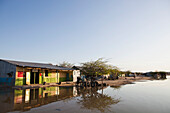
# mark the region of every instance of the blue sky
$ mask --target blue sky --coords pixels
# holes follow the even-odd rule
[[[103,57],[109,60],[110,64],[117,66],[123,70],[140,71],[163,70],[170,71],[170,0],[144,0],[140,1],[136,0],[109,0],[105,1],[101,0],[31,0],[0,0],[0,58],[7,59],[27,61],[46,62],[56,64],[65,61],[77,64],[79,63],[97,59]]]

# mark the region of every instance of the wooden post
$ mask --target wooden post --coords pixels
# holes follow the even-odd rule
[[[26,83],[26,74],[25,76],[24,74],[24,65],[22,70],[23,74],[23,85],[25,85],[24,82]],[[24,75],[25,77],[25,81],[24,79]]]

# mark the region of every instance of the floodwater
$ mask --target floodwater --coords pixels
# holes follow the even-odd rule
[[[135,82],[135,84],[130,84],[115,88],[111,87],[106,87],[103,89],[99,89],[95,88],[91,89],[84,89],[73,87],[51,87],[35,89],[18,90],[14,90],[10,89],[0,90],[0,113],[8,113],[6,112],[15,113],[21,112],[30,113],[99,113],[103,112],[108,113],[170,113],[170,77],[166,77],[169,79],[163,80],[145,81]]]

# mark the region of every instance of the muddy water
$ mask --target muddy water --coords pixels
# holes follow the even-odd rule
[[[108,113],[170,113],[170,76],[165,80],[145,81],[137,82],[134,84],[125,85],[121,87],[114,88],[110,87],[106,87],[103,89],[96,88],[90,89],[82,89],[74,87],[53,87],[34,89],[18,90],[14,90],[10,89],[0,90],[0,113],[5,113],[9,112],[16,113],[20,112],[33,113],[99,113],[103,112]]]

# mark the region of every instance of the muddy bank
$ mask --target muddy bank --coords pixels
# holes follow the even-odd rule
[[[108,85],[112,87],[118,87],[122,85],[129,84],[134,84],[132,83],[136,81],[140,81],[143,80],[141,81],[146,80],[153,80],[153,78],[149,77],[135,77],[137,78],[131,77],[125,77],[127,78],[123,77],[121,77],[117,80],[104,80],[103,83],[106,83]],[[101,84],[102,82],[103,81],[98,81],[99,84]]]

